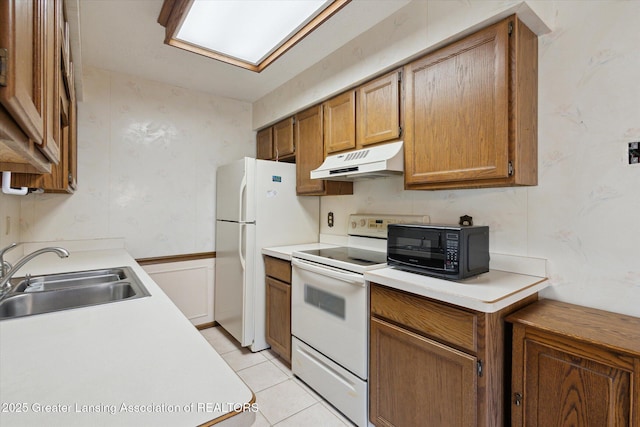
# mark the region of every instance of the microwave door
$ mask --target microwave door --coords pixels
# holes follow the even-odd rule
[[[445,252],[443,246],[442,232],[425,232],[413,233],[401,232],[394,236],[390,236],[389,247],[389,257],[394,260],[405,264],[425,267],[440,270],[444,269],[445,261]]]
[[[437,251],[442,248],[442,237],[440,232],[432,232],[410,233],[404,232],[388,238],[390,239],[389,246],[395,250],[405,252],[413,252],[428,253],[433,251]]]

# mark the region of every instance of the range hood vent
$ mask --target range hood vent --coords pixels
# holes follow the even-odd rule
[[[344,181],[352,181],[385,177],[396,175],[402,175],[404,166],[403,141],[399,141],[345,153],[340,153],[328,156],[320,167],[311,172],[311,179],[317,179]]]

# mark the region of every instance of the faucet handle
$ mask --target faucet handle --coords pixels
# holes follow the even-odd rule
[[[13,243],[12,243],[8,246],[4,248],[0,249],[0,260],[2,259],[5,253],[13,249],[21,243],[17,243],[15,242]]]
[[[4,261],[4,254],[9,251],[15,248],[19,244],[20,243],[15,243],[15,242],[4,248],[0,249],[0,278],[3,278],[12,267],[10,263]]]

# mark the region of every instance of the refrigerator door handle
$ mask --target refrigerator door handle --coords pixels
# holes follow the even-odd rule
[[[243,216],[243,210],[245,207],[245,197],[247,186],[246,170],[245,172],[240,183],[238,201],[239,199],[239,206],[238,217],[239,215],[238,221],[241,222],[245,221],[245,218]]]
[[[246,270],[246,260],[244,256],[244,242],[243,233],[247,224],[245,223],[239,223],[238,232],[238,254],[241,265],[243,271]]]

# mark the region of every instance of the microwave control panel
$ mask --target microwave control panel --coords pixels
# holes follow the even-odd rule
[[[459,235],[455,233],[446,233],[445,239],[446,241],[446,250],[445,271],[458,271],[459,261],[458,257],[459,251],[458,241]]]

